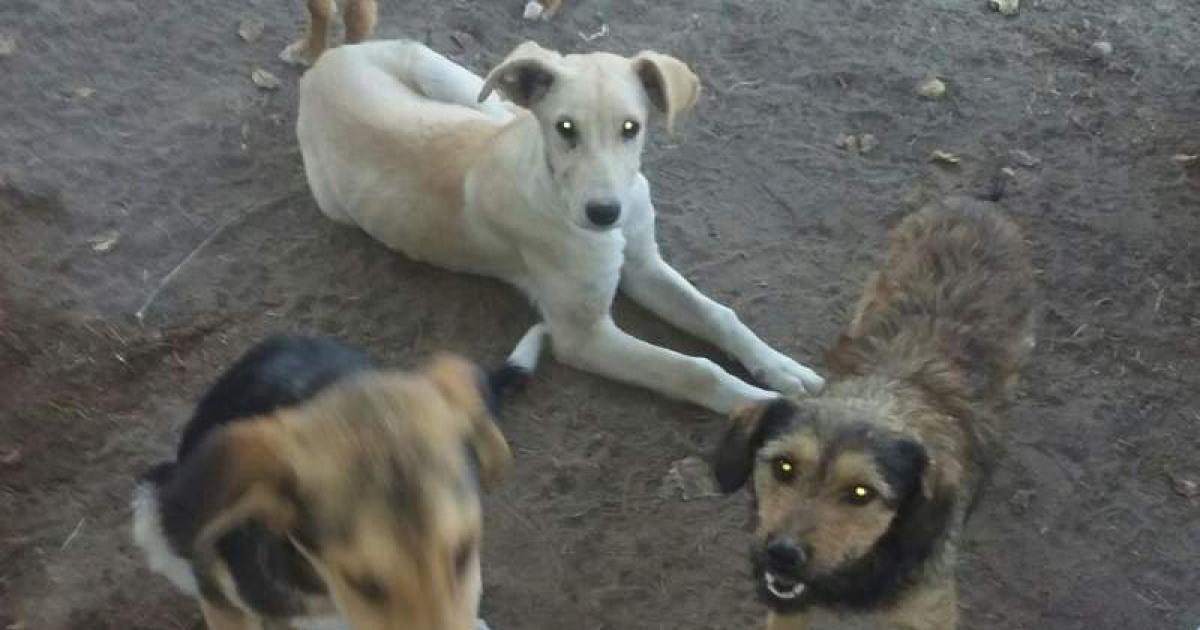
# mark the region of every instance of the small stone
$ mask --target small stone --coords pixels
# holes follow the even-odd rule
[[[1193,479],[1173,474],[1169,474],[1170,483],[1175,493],[1186,498],[1195,498],[1200,496],[1200,483]]]
[[[1102,60],[1112,55],[1114,49],[1112,43],[1105,41],[1097,41],[1092,44],[1089,50],[1089,55],[1092,60]]]
[[[244,18],[239,24],[237,34],[246,42],[250,43],[258,40],[263,35],[265,28],[265,23],[262,19],[254,17]]]
[[[917,89],[919,95],[928,99],[941,99],[945,94],[947,89],[945,83],[936,76],[931,75],[923,79]]]
[[[839,135],[835,142],[836,147],[846,150],[853,150],[857,149],[858,139],[854,134],[843,134],[845,133]]]
[[[873,134],[865,133],[860,135],[858,141],[860,154],[866,155],[874,151],[878,147],[879,142]]]
[[[665,499],[680,497],[685,501],[720,496],[720,492],[709,466],[704,460],[694,455],[673,462],[664,478],[659,493],[660,497]]]
[[[94,251],[104,253],[112,249],[119,240],[119,233],[115,231],[108,231],[92,238],[90,242]]]
[[[939,149],[933,151],[931,155],[931,161],[954,165],[961,163],[961,158],[955,154]]]
[[[1019,11],[1020,0],[989,0],[989,6],[994,10],[1006,16],[1015,16]]]
[[[1017,149],[1009,152],[1009,156],[1012,161],[1019,166],[1027,168],[1036,168],[1040,163],[1040,159],[1026,151]]]
[[[89,87],[78,87],[73,90],[72,94],[75,98],[80,99],[87,99],[94,95],[96,91],[95,88]]]
[[[273,74],[266,70],[261,68],[256,68],[251,74],[252,82],[261,89],[266,90],[274,90],[280,88],[281,81]]]
[[[1200,155],[1180,153],[1172,156],[1172,161],[1178,164],[1186,166],[1200,161]]]
[[[14,54],[17,48],[17,42],[13,36],[5,34],[0,34],[0,58],[8,57]]]
[[[1009,179],[1016,179],[1016,171],[1010,167],[1002,167],[999,172],[1005,177]]]

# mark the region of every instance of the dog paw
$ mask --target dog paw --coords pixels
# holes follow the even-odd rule
[[[304,38],[288,45],[279,55],[279,59],[290,65],[305,67],[311,66],[314,61],[308,51],[308,43]]]
[[[523,15],[524,19],[529,20],[536,20],[544,16],[544,7],[536,0],[529,0],[529,2],[525,5]]]
[[[482,619],[476,619],[474,630],[490,630],[490,629],[486,622]]]
[[[780,353],[777,353],[757,369],[753,370],[755,377],[764,383],[771,389],[784,395],[817,394],[824,386],[824,379],[812,369]]]

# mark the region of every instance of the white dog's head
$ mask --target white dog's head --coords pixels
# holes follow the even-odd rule
[[[672,57],[654,52],[642,52],[632,57],[595,53],[564,56],[527,41],[518,47],[487,76],[479,98],[482,102],[495,89],[509,100],[531,111],[539,123],[546,165],[570,221],[589,229],[606,230],[619,226],[639,172],[647,120],[652,110],[662,116],[669,131],[677,116],[694,106],[700,89],[699,79],[684,63]]]

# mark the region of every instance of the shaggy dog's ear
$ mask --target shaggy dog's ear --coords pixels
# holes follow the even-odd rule
[[[658,112],[664,116],[665,125],[669,133],[673,131],[674,123],[678,116],[692,108],[698,99],[700,88],[699,79],[684,62],[667,55],[650,51],[643,51],[632,58],[633,67],[647,94],[649,101]]]
[[[948,481],[935,464],[931,462],[924,447],[916,442],[905,440],[909,454],[913,461],[911,468],[913,477],[908,484],[908,494],[900,505],[892,525],[897,552],[902,562],[915,563],[924,561],[948,531],[954,512],[958,490],[955,484]]]
[[[755,455],[766,441],[780,434],[790,425],[795,412],[794,407],[784,399],[777,399],[772,401],[753,404],[736,411],[732,417],[732,423],[714,455],[713,469],[721,491],[730,494],[745,485],[753,471]]]
[[[485,101],[493,90],[498,91],[507,99],[524,108],[531,108],[548,93],[561,72],[559,61],[561,57],[558,53],[544,49],[534,42],[527,41],[516,48],[497,66],[486,77],[478,98],[479,103]]]

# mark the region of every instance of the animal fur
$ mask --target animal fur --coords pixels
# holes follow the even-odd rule
[[[455,270],[496,277],[517,286],[531,298],[545,322],[532,327],[514,352],[516,362],[532,366],[547,335],[558,358],[571,365],[727,413],[748,402],[772,399],[777,394],[737,379],[708,359],[683,355],[630,336],[615,325],[609,310],[618,287],[651,311],[735,357],[772,391],[795,393],[818,390],[823,381],[816,373],[765,344],[728,308],[703,295],[660,257],[648,181],[641,174],[642,150],[651,118],[659,117],[668,128],[697,102],[699,80],[681,60],[649,50],[628,58],[605,53],[563,56],[527,41],[482,79],[419,43],[398,41],[344,46],[326,53],[301,81],[297,131],[309,185],[321,210],[332,220],[358,226],[388,246],[412,258]]]
[[[247,630],[265,627],[325,628],[467,630],[475,627],[480,587],[481,508],[478,488],[494,485],[504,475],[511,457],[505,440],[491,419],[492,385],[512,386],[521,370],[509,365],[488,380],[467,362],[450,356],[438,357],[418,373],[381,370],[365,355],[329,339],[278,337],[258,345],[228,370],[202,399],[183,434],[175,461],[157,466],[145,476],[133,495],[133,536],[152,569],[198,600],[209,630]]]
[[[907,216],[893,231],[883,265],[870,277],[852,320],[827,357],[832,376],[824,392],[812,399],[759,404],[738,413],[718,452],[714,469],[723,488],[731,492],[752,479],[759,524],[751,556],[759,591],[770,608],[770,630],[805,630],[829,615],[869,619],[875,628],[949,630],[957,624],[957,595],[954,569],[961,530],[995,457],[1016,378],[1033,347],[1035,285],[1030,260],[1017,227],[989,203],[955,197]]]

